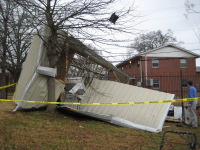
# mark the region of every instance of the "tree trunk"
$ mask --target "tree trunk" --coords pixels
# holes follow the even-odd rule
[[[49,77],[48,80],[48,102],[55,102],[55,78],[53,77]],[[48,104],[47,107],[46,111],[49,112],[55,112],[56,110],[56,105],[54,104]]]
[[[1,68],[2,66],[1,79],[1,86],[5,86],[6,84],[6,69],[7,71],[6,66],[6,55],[7,47],[6,43],[3,43],[3,53],[2,60],[2,64]],[[1,89],[1,99],[6,99],[7,97],[6,93],[6,89],[4,88],[5,89]]]
[[[4,30],[2,34],[3,34],[2,43],[2,61],[1,59],[2,63],[1,66],[2,70],[1,77],[1,86],[5,86],[6,84],[6,76],[7,64],[6,62],[7,56],[6,56],[8,48],[7,42],[9,41],[7,41],[8,35],[8,18],[4,18],[3,28]],[[1,98],[4,99],[6,98],[6,89],[1,89]]]
[[[1,80],[1,86],[5,86],[6,84],[6,75],[5,70],[2,66]],[[6,93],[6,89],[4,88],[5,89],[1,89],[1,99],[6,99],[7,97]]]
[[[12,74],[14,79],[14,82],[17,83],[18,81],[22,70],[20,69],[16,70],[14,70],[16,71]]]
[[[49,39],[48,44],[49,60],[49,67],[54,68],[55,68],[57,60],[56,50],[57,46],[57,31],[51,28],[51,35]],[[55,78],[53,77],[48,77],[48,102],[54,102],[56,101],[55,94]],[[46,111],[49,112],[54,112],[56,109],[56,105],[54,104],[48,104],[47,107]]]

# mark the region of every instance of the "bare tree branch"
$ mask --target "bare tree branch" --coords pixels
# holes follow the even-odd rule
[[[163,33],[160,30],[156,31],[152,31],[145,34],[142,34],[135,38],[133,44],[132,42],[131,47],[128,52],[130,54],[135,53],[136,51],[140,53],[149,51],[150,50],[163,46],[167,44],[174,43],[172,44],[179,45],[183,43],[184,42],[178,42],[174,36],[173,38],[173,32],[170,30],[169,29],[167,33]]]

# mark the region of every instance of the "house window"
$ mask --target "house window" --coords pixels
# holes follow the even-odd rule
[[[187,87],[188,80],[186,79],[182,79],[182,87]]]
[[[152,59],[152,67],[155,68],[159,68],[159,60],[157,59]]]
[[[187,68],[187,60],[185,59],[180,59],[180,67],[183,68]]]
[[[121,68],[122,72],[124,69],[122,66]]]
[[[160,83],[159,79],[153,79],[153,88],[155,89],[159,89],[160,87]]]

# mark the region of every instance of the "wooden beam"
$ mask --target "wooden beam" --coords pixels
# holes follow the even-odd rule
[[[116,75],[120,82],[125,83],[129,83],[129,80],[130,76],[129,76],[117,68],[112,64],[99,55],[97,53],[86,46],[81,42],[78,40],[72,37],[69,37],[69,49],[73,51],[86,58],[88,58],[94,62],[104,67],[105,68],[107,68],[114,71],[115,75]]]

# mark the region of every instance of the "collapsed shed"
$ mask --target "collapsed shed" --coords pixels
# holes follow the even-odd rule
[[[65,69],[67,70],[66,81],[62,81],[56,80],[56,99],[58,99],[61,93],[65,93],[63,97],[61,97],[61,101],[70,102],[88,102],[93,103],[98,102],[102,103],[123,102],[134,102],[162,100],[170,100],[174,98],[174,95],[133,86],[126,84],[129,80],[129,76],[125,74],[109,62],[92,50],[90,49],[78,40],[72,37],[67,37],[65,32],[59,31],[61,37],[59,42],[63,44],[63,40],[67,38],[69,49],[72,53],[68,59],[68,64]],[[96,106],[79,106],[65,105],[60,107],[73,107],[74,112],[90,116],[122,126],[146,130],[152,132],[160,132],[161,130],[171,103],[166,103],[164,104],[134,105],[122,106],[124,105]],[[45,44],[45,40],[47,40],[50,33],[48,28],[43,28],[40,32],[40,34],[34,36],[30,49],[22,70],[14,99],[18,100],[47,101],[48,90],[47,85],[48,76],[56,77],[57,68],[48,68],[48,53]],[[14,111],[22,109],[28,109],[44,107],[46,106],[46,104],[36,103],[28,103],[18,102]],[[108,70],[112,70],[121,83],[112,81],[105,81],[107,73]]]
[[[48,76],[56,77],[57,68],[49,68],[48,56],[48,52],[45,43],[50,35],[50,30],[46,27],[41,29],[39,33],[35,35],[33,39],[25,62],[24,62],[22,71],[17,85],[16,92],[14,99],[19,100],[26,100],[47,101],[48,92],[47,89],[47,84]],[[68,77],[76,77],[80,76],[86,78],[86,73],[88,76],[92,76],[88,73],[94,72],[94,74],[102,75],[97,71],[92,70],[95,64],[100,65],[96,67],[102,70],[101,72],[106,69],[113,70],[118,78],[121,82],[128,83],[129,76],[119,70],[113,65],[100,56],[96,53],[88,48],[78,40],[72,37],[68,37],[69,46],[69,50],[78,55],[72,55],[68,59],[70,66],[65,66],[69,73]],[[47,105],[45,104],[34,104],[24,103],[18,102],[15,111],[21,108],[24,109],[36,108]],[[59,96],[64,89],[65,85],[64,81],[56,80],[56,100]],[[59,31],[58,35],[60,35],[58,39],[61,46],[63,46],[64,41],[67,37],[65,32]],[[90,62],[91,59],[94,62]],[[78,66],[77,63],[81,63]],[[87,64],[89,61],[90,65]],[[88,66],[92,66],[91,68]],[[59,70],[60,72],[63,70]],[[58,49],[59,51],[59,46]],[[78,61],[75,60],[80,60]]]

